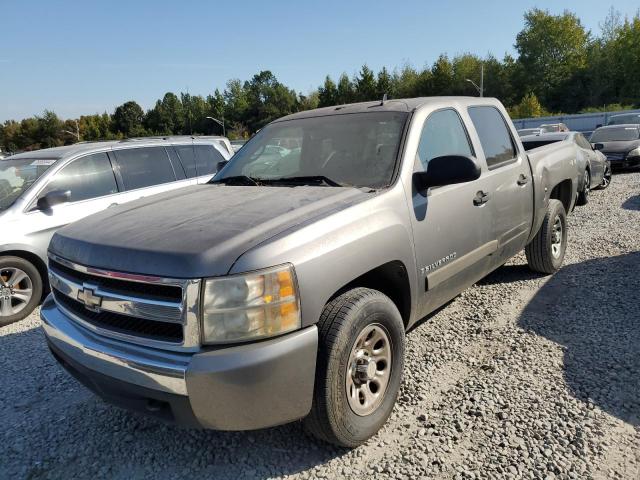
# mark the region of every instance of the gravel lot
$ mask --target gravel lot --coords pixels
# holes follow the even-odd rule
[[[47,353],[37,313],[25,321],[0,329],[0,396],[0,478],[273,478],[332,478],[356,475],[360,478],[640,478],[640,173],[616,174],[609,190],[593,192],[589,205],[577,209],[570,218],[569,246],[564,268],[551,278],[529,273],[522,254],[472,288],[409,333],[405,377],[398,404],[384,429],[364,446],[351,451],[330,447],[307,438],[298,424],[248,433],[229,433],[189,430],[167,425],[105,405],[68,376]]]

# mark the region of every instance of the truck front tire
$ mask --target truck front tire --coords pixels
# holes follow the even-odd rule
[[[357,288],[341,294],[326,305],[318,323],[319,341],[313,403],[311,412],[304,422],[307,431],[321,440],[343,447],[356,447],[375,434],[387,420],[394,406],[402,378],[405,341],[404,325],[398,309],[390,299],[379,291],[363,288]]]
[[[0,260],[0,327],[24,319],[32,312],[41,300],[43,289],[42,279],[39,271],[32,263],[22,258],[13,256],[2,256]]]
[[[558,200],[551,199],[549,202],[543,222],[538,232],[534,238],[525,248],[525,252],[529,267],[533,270],[537,272],[549,274],[556,272],[562,265],[566,249],[567,241],[566,213],[563,204]]]

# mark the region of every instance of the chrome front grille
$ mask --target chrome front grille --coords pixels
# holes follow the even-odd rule
[[[76,264],[57,256],[49,254],[49,276],[51,288],[57,305],[75,321],[103,335],[139,344],[174,350],[194,350],[199,347],[200,339],[198,316],[199,294],[199,280],[173,279],[109,271]]]

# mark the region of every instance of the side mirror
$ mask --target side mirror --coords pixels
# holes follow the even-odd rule
[[[227,165],[228,161],[229,160],[225,160],[223,161],[219,161],[217,164],[217,169],[216,173],[220,171]]]
[[[49,192],[43,196],[38,198],[37,202],[37,206],[39,210],[50,210],[53,206],[69,202],[71,193],[69,190],[54,190]]]
[[[431,187],[443,186],[473,181],[479,178],[481,174],[480,168],[473,158],[459,155],[448,155],[434,158],[428,162],[427,171],[421,172],[414,172],[413,177],[414,185],[419,192],[424,193]]]
[[[593,150],[595,150],[599,151],[604,149],[604,144],[602,143],[594,143],[593,145],[592,143]]]

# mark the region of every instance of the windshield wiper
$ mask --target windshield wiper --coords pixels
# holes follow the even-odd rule
[[[244,175],[236,175],[234,176],[224,177],[219,179],[215,179],[208,182],[208,183],[213,184],[219,184],[217,183],[228,185],[230,184],[243,185],[259,186],[261,184],[257,181],[261,179],[255,179],[251,177]]]
[[[340,183],[329,178],[325,176],[317,175],[315,176],[303,176],[285,177],[277,178],[261,179],[259,180],[273,184],[275,183],[284,184],[315,185],[322,184],[333,187],[343,187],[348,185]]]

